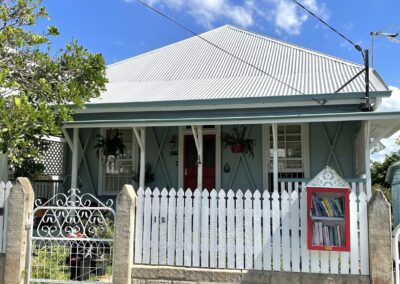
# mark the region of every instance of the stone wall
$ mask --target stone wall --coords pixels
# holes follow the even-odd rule
[[[200,284],[213,283],[241,283],[245,284],[256,283],[270,283],[317,284],[326,284],[330,283],[341,284],[365,284],[370,283],[370,278],[367,276],[343,275],[303,273],[283,272],[257,271],[240,270],[218,269],[190,268],[180,267],[134,265],[132,272],[132,284],[183,284],[196,283]]]
[[[1,284],[4,278],[5,261],[5,254],[0,254],[0,282]]]
[[[5,260],[4,279],[4,283],[11,284],[22,284],[26,282],[26,271],[27,257],[26,253],[27,243],[27,232],[28,218],[32,212],[33,206],[34,195],[32,187],[28,179],[19,177],[9,194],[9,202],[7,239]]]
[[[377,189],[377,191],[370,200],[368,206],[369,237],[370,272],[371,282],[373,284],[389,284],[393,283],[393,263],[391,255],[391,245],[392,231],[391,220],[390,205],[381,191]]]

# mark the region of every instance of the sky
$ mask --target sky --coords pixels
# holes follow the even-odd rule
[[[191,34],[140,4],[135,0],[44,0],[43,3],[51,16],[51,20],[41,21],[36,29],[44,29],[50,24],[58,27],[61,35],[53,39],[53,49],[62,48],[68,41],[75,39],[90,51],[102,53],[109,64],[188,38]],[[362,56],[350,44],[303,11],[290,0],[143,0],[143,1],[168,15],[183,25],[197,33],[201,33],[225,24],[229,24],[255,32],[270,36],[358,63],[362,63]],[[298,0],[354,42],[366,49],[371,49],[370,32],[384,32],[395,33],[400,32],[400,0]],[[390,41],[383,37],[376,37],[374,47],[374,67],[393,91],[392,98],[385,100],[379,111],[400,110],[400,44]],[[392,151],[394,146],[393,138],[386,141],[387,151]],[[373,157],[382,161],[386,150]]]

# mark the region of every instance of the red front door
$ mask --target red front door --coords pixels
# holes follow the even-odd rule
[[[198,160],[196,147],[193,135],[185,135],[184,140],[184,187],[185,189],[189,188],[193,190],[197,188],[197,160]],[[210,190],[215,188],[215,135],[204,135],[203,138],[203,188]]]

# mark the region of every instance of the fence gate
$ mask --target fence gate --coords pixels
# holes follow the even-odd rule
[[[115,213],[112,207],[112,200],[108,200],[105,204],[89,193],[80,195],[80,191],[71,189],[67,194],[59,193],[44,203],[39,199],[35,201],[35,207],[30,221],[29,250],[28,283],[111,283],[113,262],[113,230]]]

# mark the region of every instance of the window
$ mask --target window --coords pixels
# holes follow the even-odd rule
[[[306,159],[305,148],[307,141],[305,133],[305,125],[297,124],[289,124],[285,125],[277,125],[278,143],[278,178],[289,178],[298,179],[306,177]],[[268,156],[269,160],[268,165],[268,182],[269,188],[272,188],[273,180],[273,139],[272,126],[270,126],[268,133],[268,149],[269,147]]]
[[[100,193],[103,194],[117,194],[122,188],[124,184],[132,184],[133,180],[133,176],[136,169],[137,146],[132,129],[118,129],[122,140],[126,148],[122,157],[109,156],[106,161],[100,159],[99,183]],[[110,131],[115,132],[118,130],[116,129],[102,129],[102,135],[108,135]]]

